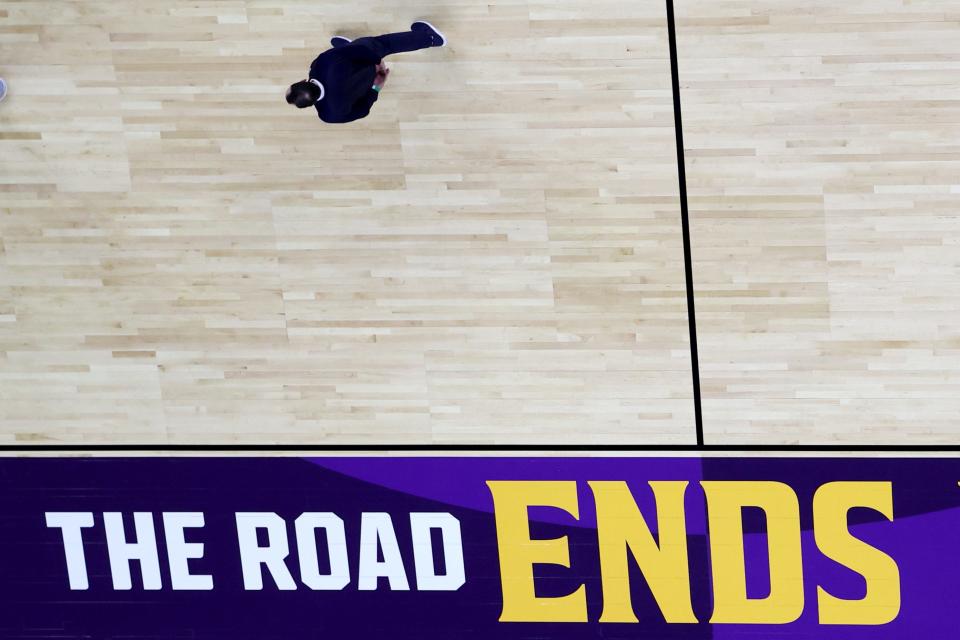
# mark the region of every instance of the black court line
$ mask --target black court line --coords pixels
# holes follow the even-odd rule
[[[378,452],[567,452],[575,453],[604,452],[650,453],[663,452],[691,453],[714,452],[771,453],[952,453],[960,454],[960,445],[752,445],[740,444],[704,445],[442,445],[272,445],[164,444],[99,444],[95,445],[0,445],[0,452],[61,453],[81,452],[88,453],[114,453],[131,452],[154,453],[196,452],[249,453],[289,452],[293,453]]]
[[[672,83],[679,190],[680,199],[686,288],[694,406],[695,415],[696,443],[698,447],[705,447],[703,428],[699,364],[691,249],[683,135],[676,32],[673,0],[666,0],[666,4]]]

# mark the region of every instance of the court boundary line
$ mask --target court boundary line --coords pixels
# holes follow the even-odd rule
[[[673,0],[665,0],[666,4],[668,35],[671,73],[678,176],[685,275],[685,283],[690,349],[695,425],[696,447],[705,447],[703,426],[699,360],[699,352],[697,338],[696,319],[688,203],[685,164],[685,155],[682,125],[682,115],[675,20]]]
[[[410,445],[316,444],[138,444],[0,445],[0,453],[20,452],[39,453],[75,452],[80,453],[157,452],[164,453],[187,452],[247,452],[251,453],[292,452],[477,452],[672,452],[688,453],[709,452],[776,453],[814,452],[831,453],[960,453],[960,445],[857,445],[835,444],[807,445],[734,444],[676,445],[671,444],[633,445],[580,445],[484,444]]]

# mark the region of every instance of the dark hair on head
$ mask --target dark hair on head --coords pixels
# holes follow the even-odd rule
[[[291,85],[287,93],[286,98],[287,103],[293,105],[301,109],[314,105],[319,98],[321,92],[319,87],[315,84],[305,81],[301,81]]]

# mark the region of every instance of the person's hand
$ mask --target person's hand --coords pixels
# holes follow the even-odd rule
[[[377,72],[374,82],[376,86],[383,87],[386,83],[386,82],[391,71],[382,64],[377,66]]]

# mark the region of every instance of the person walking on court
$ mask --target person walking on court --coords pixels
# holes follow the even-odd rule
[[[336,35],[331,41],[332,49],[325,51],[312,63],[308,78],[289,86],[286,95],[286,102],[299,108],[315,107],[321,120],[328,123],[347,123],[366,117],[386,82],[390,72],[382,62],[385,57],[398,53],[445,46],[447,41],[444,35],[429,22],[421,21],[412,24],[410,31],[352,40]]]
[[[8,89],[6,81],[2,78],[0,78],[0,102],[2,102],[6,97]]]

